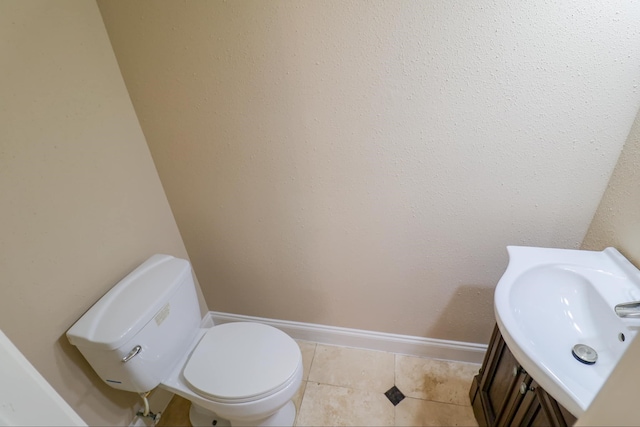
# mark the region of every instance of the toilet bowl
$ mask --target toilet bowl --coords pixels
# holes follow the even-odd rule
[[[193,402],[189,420],[193,426],[203,425],[210,426],[215,418],[218,426],[228,421],[231,425],[274,426],[293,425],[296,411],[291,400],[301,385],[303,368],[301,355],[298,345],[287,335],[275,328],[257,323],[240,322],[223,324],[199,331],[193,351],[188,353],[159,386]]]
[[[221,425],[292,426],[295,418],[295,407],[291,400],[302,383],[302,356],[297,343],[282,331],[266,325],[250,322],[229,323],[201,329],[199,305],[189,262],[166,255],[154,255],[119,282],[88,310],[67,332],[68,340],[77,347],[103,381],[114,388],[143,394],[159,386],[192,401],[192,425]]]

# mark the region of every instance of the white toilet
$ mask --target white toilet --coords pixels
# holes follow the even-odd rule
[[[291,400],[302,383],[302,359],[300,349],[294,340],[278,329],[262,324],[245,322],[223,324],[209,328],[201,328],[199,305],[189,262],[166,255],[154,255],[119,282],[86,312],[67,332],[67,337],[81,352],[103,381],[115,388],[142,394],[159,386],[192,401],[190,416],[192,425],[223,425],[227,419],[232,425],[279,426],[292,426],[295,418],[295,408]]]

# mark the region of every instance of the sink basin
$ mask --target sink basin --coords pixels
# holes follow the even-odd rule
[[[610,374],[640,327],[640,319],[621,319],[614,313],[614,306],[620,303],[640,300],[640,271],[614,248],[607,248],[602,252],[508,246],[509,264],[495,290],[495,313],[498,326],[509,348],[522,367],[550,394],[576,417],[582,415]],[[575,344],[585,344],[597,352],[597,361],[589,366],[579,361],[571,354]]]

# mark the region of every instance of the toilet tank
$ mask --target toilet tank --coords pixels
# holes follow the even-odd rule
[[[154,255],[121,280],[88,310],[66,333],[69,341],[76,346],[103,381],[112,387],[133,392],[146,392],[158,386],[189,348],[200,325],[200,310],[190,265],[188,261],[167,255]]]

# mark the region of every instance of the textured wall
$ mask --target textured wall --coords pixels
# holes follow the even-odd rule
[[[638,426],[640,418],[640,408],[638,401],[640,394],[637,381],[640,374],[640,368],[637,363],[640,358],[640,341],[636,337],[606,382],[585,413],[577,422],[575,426]]]
[[[594,217],[587,234],[582,244],[582,249],[601,250],[609,246],[615,247],[619,250],[637,266],[640,266],[640,113],[639,111],[604,195]]]
[[[640,111],[633,125],[608,186],[582,245],[582,249],[601,250],[609,246],[616,247],[639,268],[640,266]],[[638,425],[640,414],[637,402],[640,397],[637,380],[640,376],[640,368],[637,361],[640,356],[640,340],[636,337],[603,388],[578,424],[583,425]]]
[[[115,283],[152,253],[163,252],[186,257],[186,252],[120,74],[96,4],[85,1],[16,1],[0,1],[0,130],[0,295],[0,327],[40,372],[89,425],[128,425],[134,417],[133,405],[141,402],[135,394],[117,391],[103,384],[75,348],[68,343],[64,333],[84,312]]]
[[[637,266],[640,266],[640,115],[639,111],[608,186],[582,245],[582,249],[601,250],[609,246],[616,247]],[[636,403],[639,397],[637,379],[640,374],[637,361],[640,354],[640,340],[636,338],[589,409],[580,420],[579,425],[637,425],[640,418],[640,411]]]
[[[492,291],[507,262],[505,245],[516,244],[577,248],[582,241],[638,108],[638,3],[583,1],[566,2],[364,1],[115,2],[98,0],[112,45],[179,227],[210,308],[230,312],[472,342],[487,342],[493,322]]]

